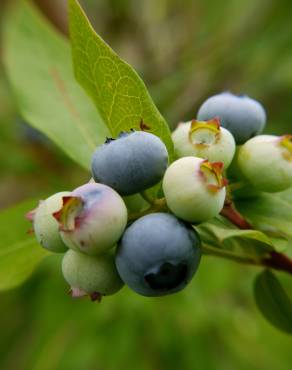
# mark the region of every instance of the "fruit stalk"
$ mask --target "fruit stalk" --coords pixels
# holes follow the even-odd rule
[[[220,213],[223,216],[240,229],[245,230],[249,229],[253,229],[252,225],[242,216],[236,208],[234,204],[231,200],[226,198],[224,206]]]
[[[151,213],[153,213],[167,211],[168,209],[167,207],[165,198],[159,198],[151,202],[153,203],[151,205],[151,206],[144,211],[130,214],[128,218],[128,221],[131,222],[131,223],[140,218]]]
[[[267,267],[272,268],[276,270],[287,272],[287,273],[292,274],[292,259],[290,258],[286,255],[275,251],[271,251],[268,258],[263,259],[263,265]]]
[[[250,258],[240,257],[235,256],[230,254],[220,253],[215,253],[216,251],[205,248],[205,253],[219,256],[219,254],[223,257],[234,260],[241,263],[263,266],[292,274],[292,259],[285,254],[274,251],[269,252],[268,256],[258,260]],[[222,217],[223,216],[240,229],[245,230],[249,229],[253,229],[252,225],[244,218],[236,208],[234,204],[231,199],[226,199],[224,207],[221,212]]]

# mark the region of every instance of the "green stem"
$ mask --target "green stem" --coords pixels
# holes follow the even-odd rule
[[[227,259],[243,264],[255,265],[260,266],[262,265],[261,261],[259,260],[254,259],[250,257],[245,257],[236,255],[228,251],[213,247],[208,246],[204,244],[202,246],[202,250],[203,254],[207,255],[211,255]]]
[[[151,213],[159,212],[164,211],[168,211],[168,207],[167,207],[165,198],[161,198],[153,201],[152,200],[152,205],[147,209],[141,212],[130,214],[128,220],[130,222],[132,222],[139,218]]]
[[[140,194],[145,201],[151,205],[156,201],[148,195],[150,194],[147,193],[147,191],[142,191],[144,192],[140,192]]]
[[[237,190],[239,190],[245,187],[246,185],[246,183],[238,181],[239,182],[234,182],[229,184],[228,186],[229,190],[231,193]]]

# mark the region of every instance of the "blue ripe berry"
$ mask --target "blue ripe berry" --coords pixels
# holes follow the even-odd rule
[[[251,138],[261,133],[265,127],[266,119],[266,114],[262,105],[257,101],[246,96],[237,96],[229,92],[225,92],[208,98],[199,109],[197,116],[197,120],[209,120],[215,117],[219,118],[222,126],[229,130],[234,137],[237,144],[242,144]]]
[[[119,245],[116,257],[116,265],[119,273],[123,281],[133,290],[139,294],[146,296],[160,296],[174,293],[181,290],[190,282],[198,267],[200,260],[200,240],[198,235],[193,228],[189,227],[172,215],[164,213],[155,213],[144,216],[133,223],[125,232]]]
[[[123,200],[118,193],[106,185],[94,183],[88,183],[74,190],[70,195],[63,197],[63,206],[53,215],[58,220],[60,227],[60,232],[63,242],[70,248],[87,254],[94,255],[103,254],[115,245],[118,240],[121,236],[127,224],[127,209]]]
[[[163,142],[156,136],[150,133],[139,131],[132,131],[128,133],[121,133],[117,139],[113,140],[109,139],[101,146],[97,148],[93,156],[92,165],[92,175],[96,181],[108,185],[122,195],[130,195],[144,190],[154,185],[160,181],[167,167],[168,161],[168,152]]]

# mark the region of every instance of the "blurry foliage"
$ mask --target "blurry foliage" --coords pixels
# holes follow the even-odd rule
[[[254,274],[251,268],[205,258],[196,277],[186,290],[173,296],[151,299],[139,296],[125,288],[118,294],[112,297],[105,298],[101,304],[92,303],[87,299],[74,301],[65,293],[67,288],[60,271],[60,256],[53,256],[47,260],[35,277],[19,289],[1,295],[0,312],[5,319],[1,321],[0,354],[1,360],[1,369],[42,370],[103,370],[129,369],[152,370],[198,369],[203,370],[247,370],[271,369],[291,370],[291,338],[270,327],[256,310],[250,292]]]
[[[255,269],[208,257],[204,259],[198,275],[185,292],[165,298],[151,299],[140,297],[125,288],[121,293],[97,305],[86,300],[74,301],[65,294],[67,288],[60,274],[60,257],[53,256],[44,262],[36,274],[24,286],[0,295],[0,368],[28,370],[100,370],[121,369],[158,370],[162,369],[239,370],[291,370],[291,338],[271,327],[256,310],[251,294]],[[89,1],[83,0],[84,4],[98,31],[122,57],[135,66],[150,89],[154,100],[172,127],[179,121],[193,118],[200,103],[211,94],[224,90],[247,93],[264,103],[267,109],[269,120],[267,131],[279,133],[291,130],[292,112],[290,105],[292,93],[291,3],[286,0],[227,1],[223,2],[206,1],[144,0],[138,2],[134,0]],[[72,188],[87,180],[89,174],[78,168],[53,145],[22,122],[16,110],[4,76],[0,68],[0,207],[4,207],[30,196],[42,196],[48,193]]]
[[[279,132],[291,129],[292,114],[288,106],[292,96],[292,76],[291,72],[292,52],[290,44],[292,33],[289,13],[292,9],[291,3],[286,0],[277,1],[257,0],[229,0],[222,3],[209,0],[191,1],[162,0],[158,2],[154,0],[138,2],[134,0],[114,1],[83,1],[87,12],[93,21],[97,30],[119,54],[137,69],[150,88],[155,101],[163,114],[169,121],[171,126],[175,126],[179,121],[193,118],[201,102],[210,95],[225,90],[230,90],[236,93],[246,93],[258,99],[267,107],[269,119],[269,131]]]

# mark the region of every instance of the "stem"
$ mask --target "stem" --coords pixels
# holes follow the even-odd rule
[[[207,254],[211,254],[230,259],[243,263],[262,266],[285,272],[292,274],[292,260],[285,254],[274,251],[269,252],[267,256],[262,258],[258,260],[252,258],[246,257],[236,256],[225,251],[218,250],[218,251],[214,248],[204,247],[203,252],[205,248]],[[236,208],[234,204],[231,200],[227,198],[224,206],[220,214],[229,220],[229,221],[240,229],[246,230],[247,229],[254,229],[250,223],[244,218]]]
[[[204,245],[202,245],[202,252],[207,255],[211,255],[231,260],[239,263],[253,265],[262,265],[260,261],[261,260],[257,260],[250,257],[245,257],[236,255],[228,251],[221,249]]]
[[[221,215],[228,219],[228,220],[240,229],[246,230],[247,229],[253,229],[253,227],[248,222],[239,212],[235,207],[234,203],[231,201],[227,199],[223,208],[221,212]]]
[[[290,258],[286,255],[275,251],[271,251],[268,257],[262,260],[264,266],[289,273],[292,274],[292,259]]]
[[[231,260],[238,263],[265,267],[274,269],[280,271],[286,272],[292,275],[292,260],[287,256],[281,253],[274,251],[269,253],[268,257],[257,259],[250,257],[246,257],[235,255],[225,250],[204,245],[202,247],[202,252],[207,255],[211,255]]]
[[[152,205],[155,201],[155,200],[151,198],[147,192],[148,191],[144,191],[140,193],[143,199],[148,203]]]
[[[163,211],[168,211],[168,207],[167,207],[165,198],[161,198],[153,201],[152,200],[152,205],[147,209],[145,211],[136,213],[130,214],[128,218],[128,222],[134,222],[135,220],[148,214]]]

